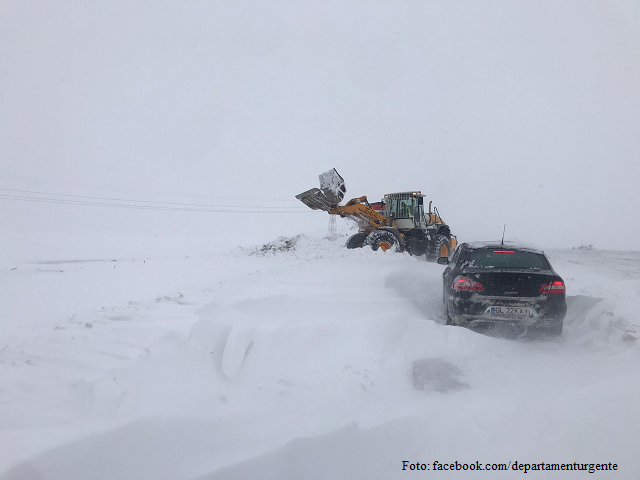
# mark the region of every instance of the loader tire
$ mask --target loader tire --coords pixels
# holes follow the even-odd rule
[[[346,248],[349,249],[361,248],[363,246],[364,242],[368,235],[368,233],[364,232],[360,232],[353,235],[347,240],[346,244]]]
[[[401,246],[403,242],[401,233],[396,228],[392,227],[384,226],[386,227],[382,227],[378,230],[383,231],[387,231],[391,233],[395,236],[398,241],[398,245]]]
[[[436,260],[441,257],[445,257],[450,258],[451,254],[451,248],[449,238],[444,235],[438,235],[436,240],[435,251]]]
[[[433,248],[427,250],[425,257],[427,261],[432,261],[436,262],[440,257],[444,257],[451,258],[451,250],[449,238],[445,235],[439,234],[436,239]]]
[[[395,246],[396,250],[399,248],[400,244],[396,236],[391,232],[384,230],[373,230],[367,237],[365,244],[370,245],[373,251],[377,251],[379,250],[386,251],[390,249]]]

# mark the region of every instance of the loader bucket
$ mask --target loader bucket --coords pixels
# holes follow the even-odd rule
[[[320,189],[314,188],[295,196],[306,205],[315,210],[319,209],[329,211],[337,206],[342,200],[346,192],[345,184],[343,179],[334,168],[320,175],[319,174],[320,185]]]
[[[332,204],[337,205],[342,201],[346,192],[346,188],[344,180],[334,168],[319,175],[320,184],[320,188],[326,197]]]
[[[329,211],[336,206],[329,201],[322,191],[317,188],[313,188],[296,196],[296,198],[309,207],[314,210],[322,210]]]

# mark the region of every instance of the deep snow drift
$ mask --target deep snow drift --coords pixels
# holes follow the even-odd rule
[[[640,303],[640,253],[558,249],[549,255],[567,284],[569,311],[563,336],[554,340],[503,339],[443,325],[441,298],[441,266],[404,254],[344,249],[343,239],[333,242],[300,236],[259,247],[206,256],[27,263],[0,271],[4,309],[0,348],[0,471],[3,479],[178,479],[423,478],[438,472],[402,472],[402,462],[503,462],[618,463],[618,471],[595,474],[593,478],[640,478],[640,386],[638,334]],[[522,472],[486,473],[487,478],[517,478]],[[469,472],[445,472],[444,478],[476,478]],[[555,478],[553,473],[528,472],[526,478]],[[584,478],[584,472],[562,472],[558,478]]]

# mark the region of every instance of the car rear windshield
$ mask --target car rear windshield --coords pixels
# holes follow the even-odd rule
[[[477,250],[469,252],[467,267],[484,268],[503,268],[526,269],[549,269],[549,265],[545,257],[541,254],[536,253],[510,250],[506,250],[487,249],[485,250]]]

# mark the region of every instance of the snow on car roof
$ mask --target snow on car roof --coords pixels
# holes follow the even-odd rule
[[[530,245],[526,245],[521,243],[510,242],[506,241],[503,244],[499,241],[476,241],[472,242],[466,242],[462,244],[466,246],[471,249],[493,248],[500,249],[504,249],[506,248],[535,253],[544,253],[541,249],[534,247]]]

